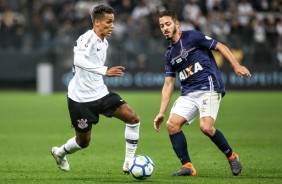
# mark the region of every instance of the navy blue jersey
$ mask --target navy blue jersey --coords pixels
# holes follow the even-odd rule
[[[208,91],[215,91],[220,92],[224,97],[225,91],[224,84],[219,70],[211,50],[214,50],[217,43],[217,41],[211,38],[206,36],[202,33],[198,31],[194,30],[188,31],[183,31],[181,37],[175,44],[171,44],[166,51],[165,56],[165,60],[166,64],[165,67],[166,77],[176,77],[178,74],[181,84],[181,95],[185,95],[190,92],[195,91],[201,90]]]

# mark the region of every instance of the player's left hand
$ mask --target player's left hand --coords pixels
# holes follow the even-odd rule
[[[234,69],[236,74],[241,77],[247,76],[245,77],[251,77],[251,75],[248,69],[244,66],[238,65],[240,66],[238,66]]]
[[[123,76],[124,74],[124,70],[126,69],[122,66],[113,66],[115,67],[108,68],[108,70],[106,72],[106,76],[110,77]]]

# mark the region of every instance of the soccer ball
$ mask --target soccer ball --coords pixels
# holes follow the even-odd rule
[[[136,179],[140,180],[144,180],[148,178],[152,175],[154,169],[154,165],[152,161],[148,156],[144,155],[138,155],[134,157],[129,164],[129,170],[132,176]]]

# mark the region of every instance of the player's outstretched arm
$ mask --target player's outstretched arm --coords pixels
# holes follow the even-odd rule
[[[241,77],[245,76],[247,77],[251,77],[251,75],[248,69],[244,66],[240,65],[233,55],[228,47],[223,44],[219,42],[218,42],[216,46],[216,50],[217,50],[229,61],[233,68],[236,74],[240,76]]]
[[[124,70],[126,69],[122,66],[113,66],[115,67],[108,68],[105,75],[109,77],[122,76],[124,75]]]

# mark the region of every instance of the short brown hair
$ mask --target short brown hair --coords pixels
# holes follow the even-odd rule
[[[160,12],[159,13],[159,18],[164,17],[162,16],[167,16],[171,17],[174,22],[176,22],[178,20],[177,15],[174,11],[170,10],[165,10]]]
[[[103,5],[99,5],[99,6],[94,7],[91,15],[92,22],[94,22],[96,20],[102,20],[100,19],[104,18],[104,14],[112,14],[114,13],[114,9],[112,7]]]

